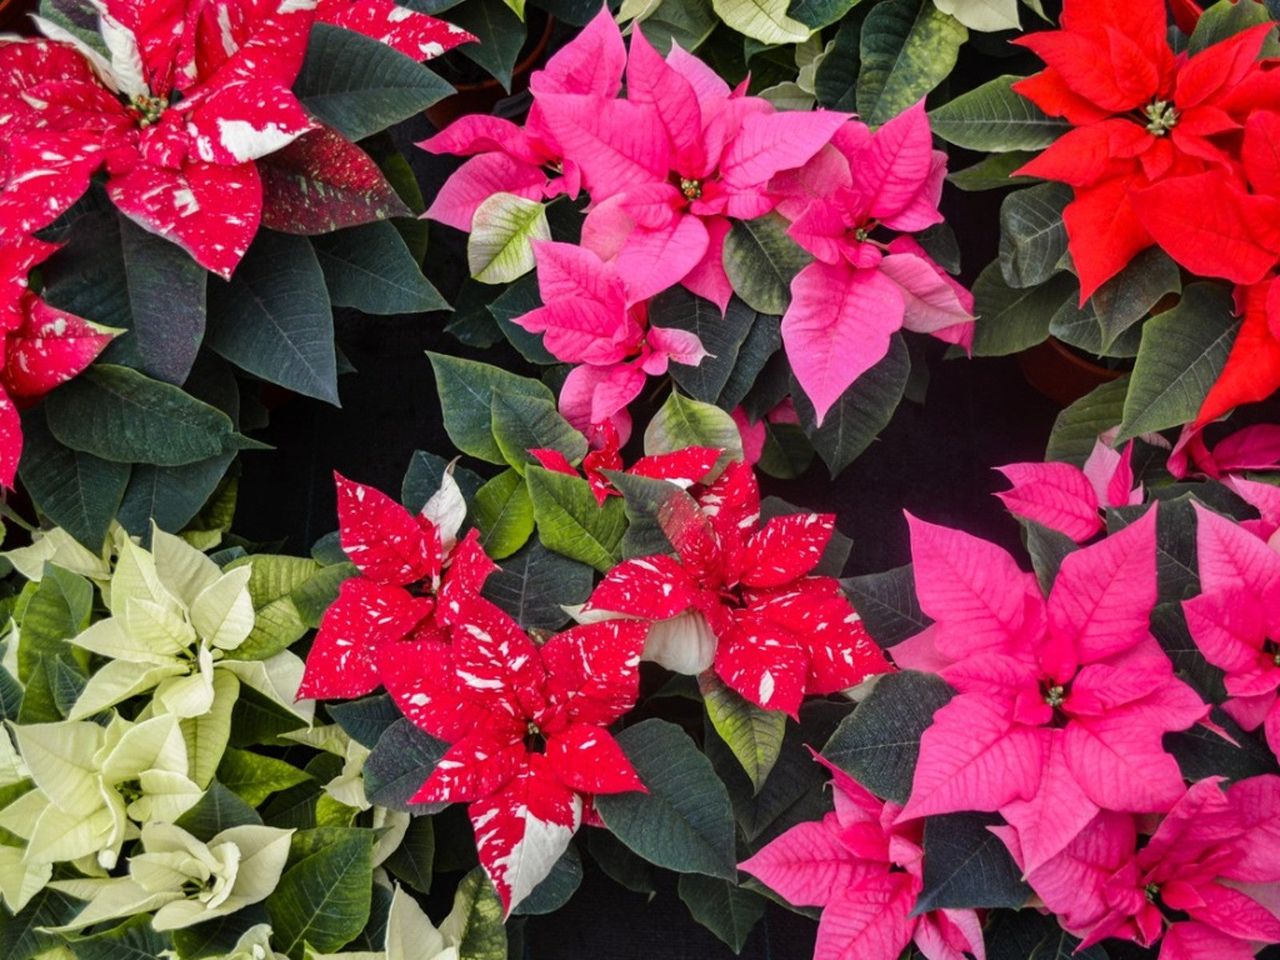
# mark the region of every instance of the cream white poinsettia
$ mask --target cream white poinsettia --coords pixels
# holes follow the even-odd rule
[[[49,530],[38,530],[33,533],[33,541],[30,545],[1,553],[26,580],[39,583],[42,579],[45,563],[50,562],[68,571],[98,582],[105,582],[110,576],[110,558],[112,550],[112,538],[108,540],[99,554],[95,554],[84,547],[61,527]]]
[[[272,930],[269,924],[257,924],[242,933],[235,945],[229,952],[207,958],[207,960],[288,960],[287,955],[272,950],[271,941]],[[165,950],[159,956],[165,960],[181,960],[179,954],[172,950]]]
[[[324,792],[335,801],[358,811],[372,810],[372,827],[380,831],[378,842],[373,851],[373,866],[379,866],[398,849],[403,840],[412,819],[408,812],[393,810],[372,804],[367,798],[363,778],[364,764],[371,751],[346,733],[339,725],[333,724],[315,727],[286,734],[286,738],[342,758],[344,762],[342,772],[323,786]]]
[[[459,960],[459,949],[473,905],[473,896],[468,893],[474,886],[464,884],[458,891],[452,911],[437,929],[413,897],[397,886],[394,893],[388,917],[383,952],[350,952],[335,954],[315,954],[311,960]]]
[[[87,720],[13,726],[19,751],[35,787],[0,811],[0,826],[27,840],[24,862],[33,867],[59,862],[92,859],[84,868],[114,868],[124,841],[138,835],[138,824],[174,820],[200,800],[203,791],[188,777],[188,752],[177,717],[162,715],[135,724],[115,716],[105,728]]]
[[[120,538],[118,561],[102,596],[112,615],[90,626],[70,642],[111,660],[92,675],[72,710],[72,718],[85,718],[136,695],[152,690],[156,712],[169,712],[183,719],[202,716],[212,711],[216,694],[215,671],[225,671],[310,723],[314,703],[293,703],[304,664],[287,650],[264,660],[241,660],[230,656],[254,629],[254,609],[248,585],[252,570],[247,566],[223,572],[213,561],[181,539],[154,528],[151,552],[125,537]]]
[[[6,843],[0,846],[0,897],[11,912],[16,914],[48,883],[52,873],[52,865],[48,863],[33,863],[26,858],[24,846],[12,846]],[[30,788],[30,773],[14,746],[7,731],[0,730],[0,789],[12,788],[24,784]]]
[[[274,889],[286,864],[293,830],[246,824],[224,830],[204,843],[174,824],[149,822],[141,830],[142,851],[129,859],[129,876],[120,878],[55,881],[49,886],[89,903],[70,923],[52,929],[61,932],[75,931],[100,922],[153,912],[152,926],[159,931],[180,929],[232,913],[265,899]]]

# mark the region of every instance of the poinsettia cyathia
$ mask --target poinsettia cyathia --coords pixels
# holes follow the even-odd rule
[[[592,594],[583,612],[592,616],[615,614],[654,622],[645,657],[682,673],[699,673],[712,667],[726,684],[757,706],[796,715],[805,694],[828,694],[852,687],[891,668],[833,577],[813,575],[835,530],[831,514],[794,514],[774,517],[758,529],[761,497],[751,467],[736,461],[695,498],[678,491],[659,510],[658,521],[676,553],[629,559],[610,571]]]
[[[410,802],[466,802],[475,832],[479,858],[508,912],[522,901],[547,874],[566,849],[594,795],[646,789],[607,727],[634,706],[639,690],[639,664],[648,625],[638,621],[617,620],[573,627],[537,645],[508,614],[479,597],[459,595],[449,601],[453,616],[447,633],[407,641],[383,664],[383,681],[404,714],[429,734],[451,745]]]
[[[899,666],[935,671],[957,691],[923,735],[905,818],[961,811],[999,811],[1017,832],[1027,871],[1034,870],[1069,844],[1100,809],[1133,812],[1167,811],[1184,792],[1180,769],[1162,743],[1164,733],[1187,729],[1207,717],[1208,708],[1193,690],[1176,677],[1167,656],[1150,633],[1149,621],[1156,598],[1156,511],[1154,507],[1126,528],[1065,557],[1047,599],[1032,574],[1021,571],[1009,555],[991,543],[909,517],[915,583],[922,608],[936,623],[890,650]]]
[[[327,609],[308,657],[299,696],[321,699],[356,697],[373,692],[381,683],[385,662],[400,657],[400,640],[439,635],[452,619],[451,599],[479,591],[488,575],[497,569],[479,544],[479,532],[473,528],[459,543],[456,538],[465,515],[465,504],[452,476],[446,472],[441,489],[416,516],[381,492],[336,474],[341,546],[360,573],[342,582],[336,601]]]

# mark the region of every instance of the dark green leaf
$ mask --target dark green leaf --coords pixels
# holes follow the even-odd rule
[[[447,745],[429,736],[403,716],[390,725],[381,736],[366,761],[364,771],[365,791],[370,802],[396,810],[414,810],[409,801],[430,774],[447,749]]]
[[[763,897],[740,887],[735,882],[693,874],[684,874],[679,878],[678,891],[694,919],[711,931],[735,953],[740,953],[756,923],[764,916],[766,903]]]
[[[491,365],[435,353],[428,353],[435,375],[445,428],[451,440],[459,450],[490,463],[506,465],[506,460],[493,437],[491,415],[493,390],[500,390],[510,398],[528,397],[554,403],[555,398],[549,389],[538,380],[519,376]]]
[[[1028,185],[1034,183],[1033,177],[1011,176],[1012,172],[1018,169],[1034,157],[1033,153],[1019,150],[1000,154],[993,154],[973,165],[951,173],[947,180],[963,191],[974,192]]]
[[[1185,731],[1166,734],[1163,739],[1164,748],[1174,756],[1184,777],[1194,782],[1207,777],[1220,776],[1230,781],[1280,772],[1276,759],[1258,733],[1246,733],[1220,707],[1213,707],[1209,719],[1223,729],[1231,740],[1225,739],[1210,728],[1198,724]]]
[[[602,871],[611,879],[626,889],[651,896],[654,892],[654,869],[649,863],[632,852],[607,830],[591,830],[586,833],[587,849]]]
[[[395,226],[387,222],[375,222],[311,238],[332,304],[354,308],[364,313],[378,315],[428,312],[448,309],[448,304],[425,277]]]
[[[17,915],[10,915],[6,908],[0,916],[0,955],[7,960],[30,960],[41,952],[57,947],[63,939],[56,934],[42,932],[44,928],[56,926],[70,921],[85,904],[68,895],[49,888],[39,891]]]
[[[450,462],[434,454],[419,450],[413,453],[401,486],[401,502],[412,512],[419,513],[428,501],[441,487],[444,474]],[[453,476],[465,498],[469,503],[483,483],[482,479],[470,470],[455,465]]]
[[[1042,590],[1048,595],[1063,560],[1079,546],[1069,537],[1059,532],[1032,521],[1022,521],[1024,526],[1026,546]]]
[[[356,700],[325,705],[329,716],[354,740],[371,751],[381,736],[391,724],[403,716],[389,694],[380,694]]]
[[[926,818],[924,837],[924,884],[912,912],[916,916],[937,909],[963,909],[1005,907],[1018,908],[1031,898],[1031,891],[1002,841],[987,828],[1003,822],[999,816],[979,813],[957,813]]]
[[[1259,24],[1269,22],[1273,19],[1266,6],[1254,0],[1219,0],[1204,11],[1188,41],[1188,53],[1194,55],[1243,31]],[[1275,36],[1272,32],[1260,55],[1266,57],[1273,57],[1280,53]]]
[[[673,363],[669,371],[676,383],[693,398],[704,402],[715,403],[726,386],[739,359],[739,350],[749,334],[759,315],[738,298],[732,298],[723,316],[715,304],[693,294],[682,287],[676,286],[655,297],[649,304],[649,323],[654,326],[684,330],[697,335],[708,355],[696,366]]]
[[[400,845],[385,862],[386,868],[403,883],[419,893],[428,894],[432,885],[435,839],[434,825],[431,817],[421,816],[413,818]]]
[[[1179,676],[1193,687],[1207,702],[1220,704],[1228,697],[1224,684],[1224,672],[1207,661],[1191,635],[1186,622],[1181,603],[1170,602],[1160,604],[1153,609],[1151,617],[1151,631],[1169,658]]]
[[[890,647],[920,632],[931,622],[921,609],[916,593],[912,565],[908,565],[879,573],[842,579],[841,584],[871,637],[882,647]]]
[[[370,916],[374,844],[377,836],[370,829],[326,830],[327,843],[302,857],[284,872],[275,890],[264,902],[273,930],[273,947],[296,960],[301,960],[308,949],[318,952],[334,952],[358,936]],[[305,834],[295,835],[294,843],[305,842]]]
[[[224,830],[237,826],[262,824],[262,819],[252,807],[230,790],[215,780],[209,786],[199,801],[176,821],[176,825],[190,833],[202,842],[207,842],[214,836]]]
[[[724,244],[723,257],[725,270],[735,293],[752,309],[762,314],[782,315],[790,302],[790,282],[812,258],[786,234],[788,223],[775,212],[751,221],[735,220]]]
[[[149,543],[151,521],[167,532],[176,532],[187,526],[214,493],[236,455],[231,453],[181,466],[163,467],[144,464],[134,466],[118,512],[118,519],[131,534],[143,537],[145,543]]]
[[[556,630],[570,620],[561,605],[583,604],[591,592],[594,577],[591,567],[550,551],[540,543],[533,542],[505,561],[499,571],[490,575],[483,588],[483,596],[503,609],[525,629]]]
[[[860,67],[860,39],[863,17],[855,11],[854,15],[842,20],[833,40],[827,55],[818,66],[815,75],[815,93],[818,103],[825,108],[852,112],[856,107],[856,82]]]
[[[77,939],[74,943],[73,952],[77,960],[154,960],[171,946],[168,937],[157,932],[152,927],[148,916],[137,916],[116,927],[95,935]]]
[[[1072,200],[1072,188],[1060,183],[1044,183],[1011,192],[1001,204],[1000,216],[1001,230],[999,262],[1004,281],[1011,287],[1021,289],[1038,286],[1060,271],[1060,262],[1067,249],[1067,238],[1062,209]]]
[[[1003,911],[993,914],[993,921],[985,933],[988,960],[1108,960],[1108,954],[1102,946],[1096,945],[1083,950],[1079,949],[1080,940],[1062,930],[1055,916],[1032,909],[1016,911]]]
[[[864,22],[860,38],[861,67],[856,88],[857,110],[863,121],[872,125],[879,125],[898,115],[922,99],[949,75],[955,65],[960,47],[968,35],[968,30],[952,17],[939,11],[930,0],[884,0],[872,9]]]
[[[1057,274],[1041,285],[1021,290],[1012,288],[1005,281],[996,262],[982,269],[972,288],[977,319],[974,331],[973,354],[977,356],[1001,356],[1020,352],[1045,340],[1048,336],[1052,319],[1063,302],[1077,295],[1077,288],[1072,277],[1065,273]]]
[[[471,0],[452,9],[448,17],[450,22],[466,30],[479,39],[479,43],[469,43],[459,48],[459,52],[482,68],[506,90],[510,92],[514,66],[527,37],[526,25],[503,0]]]
[[[1099,435],[1120,423],[1129,382],[1128,375],[1101,385],[1063,410],[1056,418],[1045,454],[1047,460],[1065,461],[1082,468],[1095,445]]]
[[[573,464],[580,461],[588,451],[587,439],[569,424],[559,412],[555,402],[522,394],[508,394],[500,387],[495,387],[491,392],[491,427],[493,439],[508,464],[523,476],[525,466],[539,461],[528,452],[535,449],[555,449]]]
[[[971,150],[990,153],[1009,151],[1033,151],[1046,147],[1071,128],[1066,120],[1048,116],[1029,100],[1014,92],[1010,87],[1022,77],[1003,75],[953,99],[930,112],[932,131],[946,141]]]
[[[575,845],[571,843],[564,853],[553,865],[550,872],[512,911],[514,915],[541,915],[551,913],[561,908],[574,894],[582,882],[583,874],[581,858]]]

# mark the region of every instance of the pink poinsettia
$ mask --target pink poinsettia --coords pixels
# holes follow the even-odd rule
[[[1176,678],[1168,658],[1148,630],[1156,595],[1155,507],[1126,529],[1065,557],[1048,598],[1043,597],[1034,576],[1019,569],[1009,555],[989,542],[909,517],[915,580],[922,609],[937,622],[891,651],[898,666],[934,670],[958,692],[924,732],[905,818],[968,810],[999,811],[1018,833],[1027,871],[1035,869],[1068,845],[1100,809],[1136,812],[1167,811],[1183,793],[1182,773],[1161,742],[1165,733],[1186,729],[1205,718],[1209,710],[1192,689]]]
[[[675,496],[659,513],[659,521],[676,554],[628,559],[608,573],[590,597],[583,613],[620,615],[656,622],[645,656],[681,673],[698,673],[712,667],[726,684],[757,706],[796,715],[805,694],[828,694],[854,686],[870,676],[891,669],[834,578],[810,574],[821,559],[835,527],[833,515],[797,514],[775,517],[758,529],[761,498],[751,467],[737,461],[697,497]]]
[[[768,191],[769,181],[780,172],[802,166],[827,143],[849,115],[827,111],[778,111],[764,98],[745,96],[743,88],[733,91],[704,63],[674,44],[666,60],[656,52],[637,25],[632,31],[627,69],[627,99],[623,101],[573,94],[548,95],[538,100],[549,131],[582,169],[583,183],[595,202],[583,225],[583,243],[613,263],[639,297],[650,297],[678,283],[725,309],[733,292],[723,266],[723,245],[733,219],[750,220],[771,211],[777,199]]]
[[[284,2],[256,22],[254,32],[236,49],[205,47],[206,56],[197,58],[193,44],[174,36],[175,24],[185,25],[181,9],[131,0],[103,2],[98,19],[112,56],[109,62],[86,46],[77,47],[80,54],[39,41],[6,43],[0,56],[0,87],[13,92],[8,102],[17,108],[5,125],[5,139],[21,148],[29,136],[55,145],[68,179],[51,201],[64,209],[87,188],[89,175],[101,165],[108,171],[107,192],[119,209],[142,226],[184,247],[201,265],[226,278],[244,254],[258,227],[263,189],[254,160],[275,151],[316,126],[289,89],[302,63],[313,13],[308,3]],[[52,25],[45,26],[60,39],[75,40]],[[10,170],[11,177],[25,177],[23,170]]]
[[[420,638],[405,645],[385,665],[386,684],[404,714],[429,734],[452,745],[410,802],[466,802],[475,831],[479,858],[508,912],[522,901],[546,875],[566,849],[593,795],[646,789],[607,727],[634,706],[639,687],[639,663],[647,626],[635,621],[614,621],[570,628],[537,646],[507,614],[478,597],[458,598],[449,640]]]
[[[904,328],[967,346],[972,341],[973,297],[941,269],[909,235],[943,221],[937,207],[945,174],[945,154],[935,150],[923,103],[919,103],[874,131],[856,120],[842,125],[829,146],[798,172],[776,179],[773,186],[786,195],[778,210],[792,220],[788,235],[816,258],[791,281],[792,300],[782,320],[783,343],[797,379],[814,405],[818,423],[849,385],[886,355],[893,333]]]
[[[1280,634],[1280,556],[1252,532],[1197,504],[1197,548],[1202,594],[1182,603],[1191,635],[1207,660],[1225,672],[1224,684],[1231,698],[1223,707],[1246,731],[1262,728],[1273,753],[1280,754]]]
[[[512,320],[532,333],[542,333],[544,347],[560,361],[576,364],[560,390],[559,410],[573,426],[584,432],[594,424],[611,420],[623,443],[630,433],[630,419],[625,408],[642,390],[648,376],[665,374],[671,361],[697,366],[706,353],[696,335],[686,331],[647,325],[647,302],[635,296],[612,264],[606,264],[592,251],[567,243],[550,241],[534,243],[541,306]]]
[[[598,503],[603,504],[609,496],[621,495],[604,471],[617,471],[633,476],[670,481],[684,488],[700,482],[710,473],[722,453],[720,449],[694,446],[671,452],[641,457],[629,468],[624,468],[620,450],[620,436],[611,420],[592,425],[588,433],[593,447],[582,460],[582,470]],[[552,449],[532,449],[528,452],[547,470],[573,476],[580,474],[560,451]]]
[[[1280,832],[1274,827],[1280,810],[1280,777],[1266,775],[1240,781],[1226,788],[1220,777],[1195,782],[1162,819],[1144,844],[1138,836],[1151,831],[1134,815],[1105,811],[1098,814],[1059,854],[1027,871],[1026,880],[1067,930],[1083,938],[1081,949],[1108,938],[1129,940],[1148,948],[1159,942],[1159,960],[1250,960],[1258,942],[1280,942],[1280,921],[1266,905],[1267,893],[1280,878]],[[995,827],[1019,865],[1027,866],[1018,832],[1004,827]]]
[[[298,696],[319,699],[351,698],[371,693],[383,683],[383,662],[400,657],[401,641],[441,635],[454,615],[448,601],[479,592],[489,574],[498,569],[479,546],[478,531],[473,529],[459,542],[454,541],[466,509],[451,477],[417,516],[378,490],[336,475],[341,546],[360,573],[342,582],[336,601],[327,608],[308,656]]]
[[[968,955],[985,960],[981,921],[974,910],[940,909],[917,914],[913,911],[923,884],[923,821],[898,822],[901,807],[878,798],[816,753],[814,757],[831,771],[835,810],[819,821],[801,823],[788,830],[739,866],[796,906],[822,907],[813,960],[834,960],[856,957],[860,960],[895,960],[911,942],[928,960],[961,960]]]
[[[1078,543],[1084,543],[1104,528],[1099,512],[1104,508],[1140,504],[1144,498],[1142,484],[1135,485],[1131,463],[1133,444],[1126,444],[1122,451],[1116,451],[1100,437],[1082,469],[1063,462],[1031,462],[1010,464],[995,468],[1014,485],[1011,489],[996,494],[1011,513],[1062,533]]]

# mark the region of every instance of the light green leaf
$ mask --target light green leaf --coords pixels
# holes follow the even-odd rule
[[[270,794],[286,789],[311,779],[308,773],[282,760],[245,750],[230,748],[225,751],[217,770],[218,780],[252,806],[260,806]]]
[[[230,736],[232,712],[239,693],[239,680],[227,670],[216,670],[213,679],[214,695],[213,704],[210,710],[198,716],[181,720],[181,727],[187,750],[190,776],[201,788],[208,788],[221,760]]]
[[[723,450],[719,464],[743,458],[741,435],[731,416],[715,405],[691,399],[673,391],[647,426],[644,437],[644,447],[647,455],[668,453],[696,445]]]
[[[551,240],[551,235],[544,204],[511,194],[499,192],[486,199],[475,211],[467,246],[468,262],[472,277],[482,283],[495,284],[510,283],[536,266],[532,242]]]
[[[555,399],[550,390],[538,380],[519,376],[494,366],[470,360],[428,352],[435,376],[445,429],[454,445],[463,452],[490,463],[505,465],[507,461],[493,436],[492,417],[493,391],[500,390],[511,402],[526,397],[553,403]]]
[[[713,10],[729,27],[746,36],[765,44],[787,44],[804,42],[813,31],[804,24],[787,16],[788,0],[713,0]]]
[[[295,960],[302,960],[307,948],[322,952],[336,951],[359,934],[368,920],[371,905],[372,857],[375,835],[371,830],[328,828],[323,832],[329,841],[305,854],[285,871],[273,893],[266,898],[266,907],[274,932],[274,946]],[[297,838],[306,839],[306,831]]]
[[[786,727],[786,714],[780,711],[768,711],[754,705],[723,683],[714,673],[709,672],[700,677],[700,685],[709,719],[716,732],[729,747],[751,780],[754,790],[758,792],[777,761]]]
[[[896,116],[922,99],[949,75],[955,65],[959,49],[968,36],[968,30],[955,19],[937,9],[932,0],[885,0],[873,8],[864,22],[861,33],[860,52],[862,67],[857,84],[856,97],[859,115],[868,124],[879,125]]]
[[[933,132],[950,143],[972,150],[986,152],[1029,151],[1045,148],[1072,127],[1067,121],[1047,115],[1027,99],[1012,90],[1011,86],[1023,77],[1003,75],[957,97],[929,112]]]
[[[1142,341],[1132,374],[1117,444],[1138,435],[1181,425],[1194,420],[1209,390],[1220,375],[1241,323],[1233,317],[1231,294],[1227,287],[1210,283],[1196,283],[1187,287],[1178,305],[1146,322],[1143,327]]]
[[[1009,29],[1018,29],[1020,25],[1018,6],[1018,0],[933,0],[939,11],[952,15],[961,23],[970,29],[985,32],[991,32]]]
[[[1002,275],[1011,287],[1022,289],[1043,283],[1060,270],[1063,257],[1067,250],[1067,237],[1062,211],[1072,198],[1072,189],[1064,184],[1045,183],[1010,193],[1002,202],[1000,212],[1001,232],[999,258]]]
[[[577,463],[586,455],[588,448],[586,438],[566,421],[552,401],[521,395],[508,395],[500,387],[491,391],[491,427],[494,441],[509,465],[522,475],[526,464],[538,462],[528,451],[535,449],[552,449],[561,453],[572,463]]]
[[[619,546],[626,527],[623,503],[612,497],[602,505],[597,503],[587,481],[579,477],[556,473],[531,465],[526,471],[526,478],[533,507],[540,540],[547,548],[606,572],[620,560]]]
[[[481,544],[493,559],[500,560],[513,554],[525,544],[533,532],[535,524],[534,508],[523,477],[513,469],[509,468],[484,484],[476,494],[472,503],[476,524],[481,529]]]

